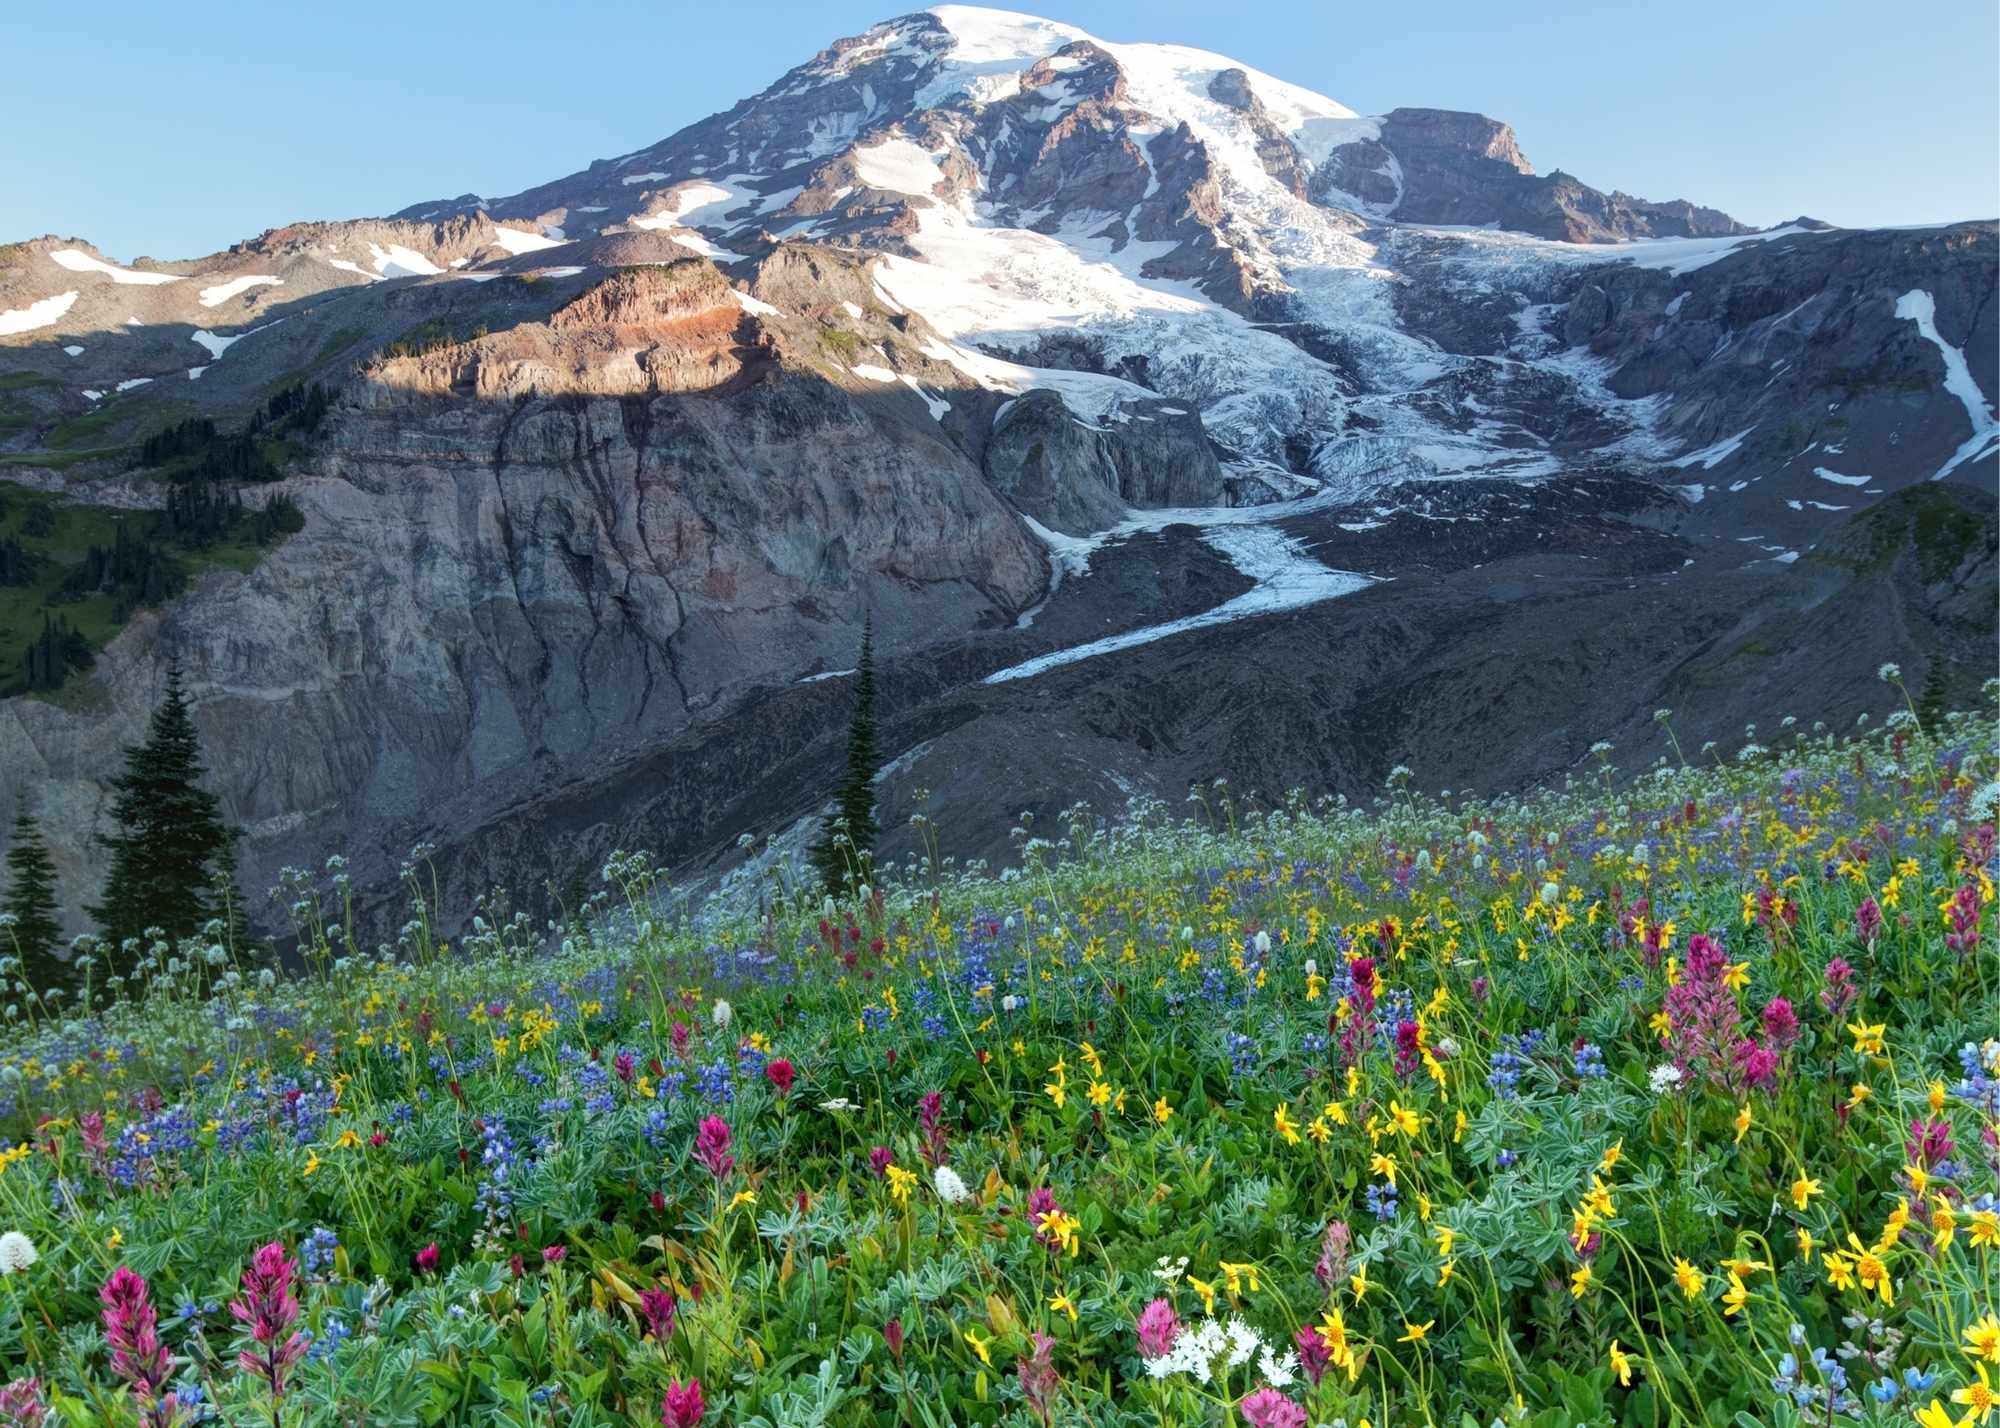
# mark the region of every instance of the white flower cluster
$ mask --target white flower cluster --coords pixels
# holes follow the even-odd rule
[[[933,1179],[934,1187],[941,1198],[948,1204],[959,1204],[971,1199],[971,1191],[956,1171],[947,1165],[940,1164],[934,1168]]]
[[[727,1000],[718,998],[713,1007],[711,1018],[714,1028],[720,1031],[728,1028],[733,1018],[733,1008]]]
[[[1197,1326],[1183,1327],[1167,1354],[1144,1361],[1149,1375],[1161,1380],[1175,1373],[1187,1373],[1204,1385],[1212,1381],[1216,1360],[1223,1357],[1225,1371],[1235,1369],[1256,1357],[1260,1376],[1274,1388],[1285,1388],[1295,1381],[1300,1368],[1295,1354],[1289,1347],[1280,1354],[1240,1317],[1232,1317],[1226,1324],[1210,1317]]]
[[[24,1234],[18,1231],[10,1231],[0,1235],[0,1274],[12,1274],[26,1270],[38,1261],[39,1255],[32,1241]]]
[[[1661,1096],[1668,1095],[1678,1089],[1683,1079],[1683,1074],[1678,1067],[1670,1063],[1663,1063],[1653,1068],[1649,1074],[1649,1083],[1654,1094]]]

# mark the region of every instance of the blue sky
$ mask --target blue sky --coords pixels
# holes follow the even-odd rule
[[[30,6],[8,26],[11,57],[0,103],[0,241],[54,232],[87,238],[118,258],[198,256],[287,221],[372,215],[454,193],[507,194],[645,144],[759,89],[830,41],[901,11],[910,0],[741,0],[731,5],[581,0],[570,6],[491,0],[477,6],[212,0],[198,7],[106,0],[91,6]],[[1653,199],[1689,197],[1762,225],[1805,213],[1847,226],[1937,222],[2000,213],[2000,9],[1987,0],[1678,0],[1671,5],[1572,0],[1439,0],[1394,5],[1272,0],[1048,0],[1023,7],[1116,40],[1157,40],[1214,49],[1372,114],[1403,104],[1478,110],[1513,123],[1532,163]]]

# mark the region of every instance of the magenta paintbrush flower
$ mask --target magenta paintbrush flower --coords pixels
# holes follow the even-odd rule
[[[178,1395],[163,1391],[172,1376],[175,1360],[157,1334],[157,1314],[150,1302],[149,1287],[144,1277],[123,1266],[116,1269],[100,1290],[101,1314],[113,1374],[129,1384],[147,1428],[167,1428],[178,1415]]]
[[[673,1295],[666,1290],[648,1289],[640,1293],[640,1313],[646,1324],[648,1335],[663,1346],[673,1334],[677,1315],[677,1304]]]
[[[695,1428],[702,1420],[706,1407],[699,1378],[691,1378],[684,1384],[677,1379],[669,1383],[662,1406],[661,1421],[665,1428]]]
[[[292,1289],[295,1269],[282,1243],[273,1241],[257,1249],[241,1278],[242,1294],[228,1305],[232,1316],[250,1329],[251,1345],[238,1354],[240,1368],[265,1382],[274,1399],[282,1399],[290,1372],[305,1355],[308,1340],[293,1329],[300,1315],[300,1304]]]
[[[733,1138],[731,1130],[727,1123],[717,1117],[707,1117],[698,1128],[694,1156],[715,1179],[720,1180],[729,1174],[736,1164],[731,1148]]]

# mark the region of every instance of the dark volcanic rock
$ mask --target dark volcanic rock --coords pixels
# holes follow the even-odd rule
[[[1136,401],[1124,405],[1099,424],[1078,418],[1055,391],[1036,390],[1006,404],[984,448],[984,469],[989,480],[1018,507],[1055,530],[1077,535],[1103,529],[1123,519],[1127,508],[1183,507],[1226,504],[1224,475],[1191,409],[1164,401]]]
[[[1337,148],[1313,179],[1313,197],[1332,202],[1348,194],[1403,222],[1442,225],[1493,225],[1555,239],[1590,242],[1640,237],[1725,235],[1752,231],[1720,212],[1681,201],[1654,204],[1619,192],[1603,193],[1559,171],[1540,178],[1520,150],[1510,126],[1477,113],[1401,107],[1382,117],[1378,137]]]

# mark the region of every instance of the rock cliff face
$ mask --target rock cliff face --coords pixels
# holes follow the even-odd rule
[[[1883,658],[1961,699],[1992,660],[1990,490],[1996,474],[2000,246],[1993,223],[1843,233],[1804,221],[1759,234],[1694,203],[1651,203],[1532,170],[1508,126],[1476,114],[1403,108],[1372,118],[1215,54],[1108,42],[1031,17],[947,5],[836,43],[759,95],[654,144],[510,197],[436,200],[390,218],[284,227],[205,259],[118,265],[82,241],[49,237],[0,248],[0,477],[128,515],[162,503],[162,474],[134,466],[139,439],[192,414],[234,431],[278,388],[316,380],[338,393],[320,431],[280,454],[306,527],[246,570],[214,570],[165,609],[140,612],[60,696],[0,700],[0,827],[25,800],[49,828],[72,910],[96,890],[105,775],[141,731],[169,659],[183,663],[225,811],[245,827],[244,886],[341,852],[379,931],[407,848],[434,843],[448,921],[493,881],[573,889],[615,847],[650,847],[683,868],[812,815],[835,767],[861,618],[872,613],[885,662],[886,828],[906,817],[921,786],[960,851],[1002,855],[1014,813],[1182,791],[1188,778],[1359,792],[1395,761],[1457,788],[1502,788],[1560,771],[1601,735],[1637,745],[1658,702],[1723,735],[1767,714],[1856,713]],[[1808,660],[1767,653],[1797,639],[1831,647]]]
[[[1080,535],[1115,525],[1133,508],[1216,506],[1229,504],[1226,478],[1191,409],[1164,401],[1134,402],[1116,409],[1102,424],[1079,421],[1054,391],[1033,391],[1003,407],[985,444],[984,468],[993,485],[1016,506],[1055,530]]]
[[[1653,203],[1618,192],[1605,194],[1560,171],[1540,178],[1520,149],[1510,126],[1477,113],[1401,107],[1381,117],[1375,134],[1336,148],[1313,178],[1313,197],[1322,201],[1360,200],[1369,210],[1405,223],[1478,226],[1488,224],[1552,239],[1576,242],[1599,242],[1646,237],[1725,236],[1753,231],[1719,211],[1680,201]]]
[[[244,576],[215,576],[169,611],[128,629],[98,675],[104,707],[78,710],[30,699],[0,702],[0,753],[16,795],[25,779],[78,877],[101,800],[97,776],[141,730],[166,658],[187,667],[217,790],[245,831],[245,885],[270,886],[280,865],[315,847],[347,851],[364,886],[392,877],[401,849],[382,836],[397,826],[419,837],[442,806],[476,826],[648,743],[725,716],[749,689],[850,662],[864,610],[888,652],[1009,622],[1043,592],[1047,568],[1020,522],[905,388],[844,387],[785,353],[817,342],[808,324],[749,311],[705,261],[622,271],[535,322],[424,353],[370,362],[344,385],[325,440],[284,487],[306,512],[305,529]]]

